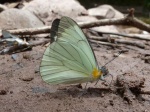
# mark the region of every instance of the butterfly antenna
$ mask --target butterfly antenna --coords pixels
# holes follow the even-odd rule
[[[105,66],[112,61],[118,57],[122,52],[123,51],[119,51],[118,55],[109,61],[103,66]]]

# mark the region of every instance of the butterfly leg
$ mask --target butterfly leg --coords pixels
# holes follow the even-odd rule
[[[97,82],[95,84],[96,86],[99,80],[97,80]]]
[[[87,89],[87,87],[88,81],[85,86],[85,89]]]

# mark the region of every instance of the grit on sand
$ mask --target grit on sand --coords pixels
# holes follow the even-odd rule
[[[150,109],[150,95],[142,95],[142,99],[140,100],[136,98],[132,101],[132,104],[130,104],[120,95],[116,91],[115,93],[111,92],[103,91],[99,92],[93,91],[88,92],[85,88],[85,84],[82,84],[82,89],[77,87],[74,85],[49,85],[42,80],[39,71],[40,62],[44,51],[46,48],[43,46],[38,46],[29,51],[17,54],[12,56],[13,55],[1,55],[0,58],[0,112],[148,112]],[[94,83],[88,83],[87,88],[105,88],[109,86],[115,86],[114,83],[116,80],[117,75],[128,73],[132,74],[132,78],[134,78],[134,75],[145,78],[144,90],[150,90],[150,63],[146,63],[142,58],[146,54],[150,54],[150,50],[144,50],[131,47],[131,49],[123,48],[114,48],[107,46],[93,46],[99,65],[103,65],[113,58],[115,54],[122,50],[128,51],[123,53],[117,58],[108,64],[107,67],[109,71],[113,76],[113,83],[111,83],[112,77],[110,76],[106,78],[108,85],[103,84],[103,81],[99,81],[97,85]]]

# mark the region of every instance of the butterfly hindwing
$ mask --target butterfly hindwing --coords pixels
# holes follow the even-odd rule
[[[40,70],[41,75],[44,81],[48,83],[54,84],[65,83],[65,84],[72,83],[79,83],[83,82],[92,81],[92,77],[91,75],[94,68],[97,68],[97,65],[96,60],[91,47],[88,42],[84,34],[77,24],[71,19],[67,17],[63,17],[59,20],[57,19],[53,22],[51,30],[51,34],[53,42],[49,45],[44,54],[42,60]]]

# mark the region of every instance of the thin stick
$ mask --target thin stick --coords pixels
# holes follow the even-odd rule
[[[104,38],[100,37],[94,36],[89,36],[90,38],[88,39],[93,40],[104,41],[109,42],[109,40],[113,39],[113,43],[117,43],[118,44],[119,43],[120,44],[124,44],[129,45],[136,46],[143,49],[145,48],[145,46],[144,42],[135,41],[129,40],[119,39],[109,38],[111,39],[107,38],[102,37]],[[115,45],[116,45],[117,44],[115,44]]]
[[[98,41],[93,40],[89,40],[90,42],[99,44],[104,45],[110,46],[113,47],[122,47],[124,45],[120,45],[111,43]]]
[[[124,34],[111,32],[105,32],[101,31],[91,30],[102,34],[105,34],[116,35],[125,37],[135,39],[146,40],[150,41],[150,35],[138,34]]]

